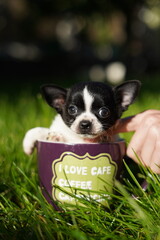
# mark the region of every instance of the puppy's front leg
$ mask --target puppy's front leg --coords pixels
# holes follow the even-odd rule
[[[49,132],[49,129],[47,128],[38,127],[31,129],[26,133],[24,138],[23,141],[23,149],[26,154],[29,155],[33,153],[35,145],[36,145],[37,140],[46,140]]]

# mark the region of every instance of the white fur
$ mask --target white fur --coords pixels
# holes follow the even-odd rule
[[[84,142],[83,138],[78,135],[69,128],[64,122],[61,116],[61,115],[58,114],[53,121],[51,126],[50,129],[51,134],[53,132],[57,134],[61,134],[64,138],[65,142],[72,143],[82,143]]]
[[[95,115],[89,112],[85,112],[81,114],[76,118],[76,119],[71,126],[72,131],[73,131],[79,134],[80,133],[79,131],[79,127],[78,127],[80,122],[84,120],[89,120],[92,124],[92,133],[93,135],[97,134],[102,131],[102,126],[98,120],[95,116]]]
[[[92,95],[89,92],[86,86],[83,91],[83,99],[85,106],[85,112],[81,113],[76,119],[71,126],[71,129],[75,132],[79,134],[79,123],[83,120],[89,120],[92,124],[92,134],[94,135],[102,131],[102,126],[101,124],[96,117],[91,111],[91,109],[94,99]]]
[[[26,133],[24,138],[23,141],[23,148],[24,152],[28,155],[32,154],[33,151],[36,144],[37,140],[42,140],[46,139],[46,136],[48,136],[49,130],[48,128],[37,127],[32,129],[31,129]]]
[[[85,111],[87,112],[91,112],[91,108],[94,100],[93,96],[90,94],[86,86],[83,91],[83,99],[85,106]]]

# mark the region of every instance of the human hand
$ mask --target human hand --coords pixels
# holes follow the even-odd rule
[[[134,116],[129,117],[118,120],[118,121],[114,129],[114,133],[130,132],[133,131],[135,132],[131,139],[129,144],[127,148],[127,155],[131,158],[136,162],[138,162],[136,155],[136,153],[144,165],[145,166],[149,167],[153,172],[160,174],[160,111],[158,110],[147,110]]]

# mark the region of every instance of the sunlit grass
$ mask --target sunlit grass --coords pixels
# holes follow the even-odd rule
[[[60,212],[55,211],[52,206],[47,203],[43,197],[39,186],[36,157],[36,152],[30,157],[26,156],[22,150],[22,140],[25,133],[28,129],[38,126],[49,126],[54,115],[53,111],[44,102],[39,94],[33,96],[29,90],[19,92],[16,97],[12,98],[6,94],[0,98],[0,128],[1,132],[0,143],[0,239],[61,239],[98,239],[153,239],[157,240],[160,239],[160,178],[141,166],[138,166],[135,173],[135,167],[130,166],[130,163],[125,162],[125,171],[129,177],[124,177],[123,183],[116,182],[115,186],[117,194],[112,194],[112,198],[109,202],[109,208],[106,209],[97,204],[86,199],[82,199],[84,207],[78,207],[72,210],[66,206],[61,206],[64,210]],[[150,108],[160,109],[159,104],[160,97],[157,91],[147,89],[143,87],[142,92],[137,102],[126,112],[124,116],[134,114]],[[146,178],[149,183],[148,191],[144,192],[141,188],[140,183]],[[133,133],[123,134],[123,136],[128,142]],[[158,77],[155,81],[155,85],[158,84]],[[145,81],[142,85],[145,86]]]

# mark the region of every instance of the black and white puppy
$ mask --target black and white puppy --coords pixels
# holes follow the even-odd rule
[[[135,99],[138,94],[140,87],[140,82],[136,80],[127,81],[120,85],[113,88],[104,83],[94,82],[82,82],[75,84],[71,89],[65,89],[51,84],[42,86],[41,88],[43,97],[52,108],[56,109],[58,114],[55,118],[50,128],[37,127],[28,131],[25,136],[23,142],[23,149],[26,154],[31,154],[33,151],[36,144],[37,140],[46,140],[70,143],[105,142],[113,140],[112,132],[112,128],[116,122],[121,116],[122,114]]]

